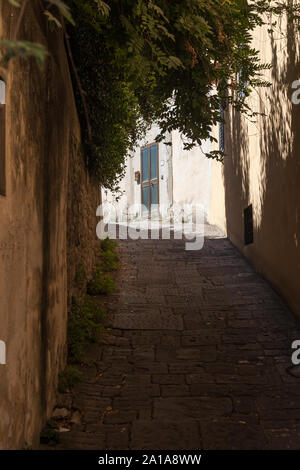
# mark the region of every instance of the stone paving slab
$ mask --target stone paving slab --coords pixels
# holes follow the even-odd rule
[[[136,450],[166,450],[197,450],[201,448],[202,444],[200,435],[199,424],[194,420],[176,420],[172,421],[168,420],[162,420],[152,419],[150,420],[135,420],[132,425],[131,442],[131,449]]]
[[[287,370],[291,365],[291,342],[300,338],[300,325],[270,286],[258,275],[227,239],[223,238],[210,226],[203,250],[191,252],[185,251],[183,240],[144,240],[120,242],[123,269],[119,273],[119,291],[108,299],[107,306],[110,313],[107,320],[107,331],[99,343],[91,348],[87,355],[89,366],[82,367],[85,381],[76,388],[72,408],[81,410],[81,422],[73,426],[70,432],[62,433],[61,449],[170,449],[300,449],[300,379],[289,374]]]

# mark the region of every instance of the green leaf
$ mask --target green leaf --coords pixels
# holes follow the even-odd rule
[[[170,66],[176,69],[179,68],[184,68],[184,66],[180,58],[173,56],[169,56],[169,60]]]
[[[97,5],[99,11],[103,16],[108,17],[110,13],[110,6],[102,0],[95,0],[95,2]]]
[[[50,4],[54,5],[58,8],[60,12],[71,24],[75,25],[75,23],[71,14],[70,8],[66,3],[61,0],[47,0]]]
[[[55,23],[55,24],[58,28],[62,28],[62,26],[60,22],[49,10],[45,10],[44,13],[47,16],[49,21]]]
[[[30,56],[35,58],[40,68],[42,69],[44,62],[45,58],[48,54],[48,52],[44,46],[40,44],[36,43],[32,43],[27,41],[18,41],[4,40],[0,40],[0,47],[4,47],[6,49],[6,53],[3,58],[1,62],[5,64],[8,63],[10,59],[17,57],[26,57]]]
[[[8,0],[10,4],[16,7],[20,7],[21,5],[21,4],[19,0]]]

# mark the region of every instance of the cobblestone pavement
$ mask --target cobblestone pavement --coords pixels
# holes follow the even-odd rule
[[[300,338],[299,324],[267,283],[256,273],[227,239],[208,238],[202,251],[185,251],[183,240],[145,240],[120,242],[123,266],[119,276],[119,292],[109,299],[108,331],[98,344],[89,349],[90,366],[84,368],[84,381],[77,388],[71,408],[82,410],[82,422],[73,425],[71,432],[63,433],[61,449],[150,449],[185,450],[202,449],[300,449],[300,378],[293,377],[287,370],[291,365],[291,342]]]

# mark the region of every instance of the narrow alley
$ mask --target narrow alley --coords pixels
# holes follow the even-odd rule
[[[203,250],[186,252],[182,240],[133,240],[119,241],[122,265],[118,280],[119,292],[109,297],[107,331],[100,343],[89,348],[90,365],[83,368],[84,381],[76,387],[71,408],[82,411],[81,420],[74,424],[71,431],[63,434],[58,449],[167,449],[171,450],[218,449],[297,449],[300,445],[300,379],[291,375],[288,370],[291,365],[291,343],[300,337],[300,325],[270,286],[256,273],[228,239],[220,238],[214,227],[207,227],[207,236]]]

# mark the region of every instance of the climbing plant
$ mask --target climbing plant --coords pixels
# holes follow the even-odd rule
[[[66,43],[72,68],[74,87],[82,127],[86,159],[90,171],[104,187],[113,188],[124,171],[125,156],[144,132],[149,123],[156,122],[161,130],[156,140],[167,141],[169,131],[176,129],[182,133],[187,149],[208,139],[214,140],[211,134],[212,127],[220,120],[220,104],[224,108],[230,105],[251,118],[256,116],[246,99],[254,88],[268,85],[263,76],[263,72],[269,65],[260,63],[258,51],[252,47],[252,33],[255,28],[266,23],[272,28],[276,16],[287,12],[291,21],[299,21],[299,5],[298,1],[244,0],[92,0],[53,0],[44,2],[46,15],[54,28],[64,28]],[[7,50],[6,58],[23,53],[33,55],[42,63],[47,52],[39,46],[23,42],[23,49],[12,42],[1,42]],[[8,1],[22,10],[28,0],[1,0]],[[207,155],[222,160],[222,152],[216,151]]]
[[[75,66],[85,94],[86,108],[76,79],[73,72],[75,92],[79,114],[81,121],[85,146],[85,153],[89,170],[103,186],[112,189],[116,188],[117,182],[124,173],[124,167],[125,157],[129,150],[133,149],[135,142],[143,135],[146,125],[142,118],[139,102],[127,70],[117,58],[117,47],[114,47],[110,39],[109,32],[108,10],[99,9],[94,0],[82,1],[75,0],[70,3],[76,26],[68,29]]]

